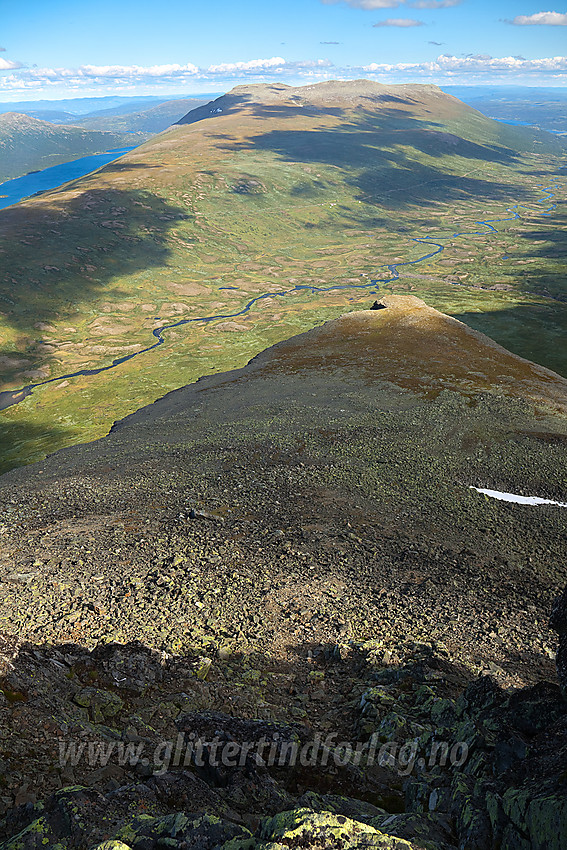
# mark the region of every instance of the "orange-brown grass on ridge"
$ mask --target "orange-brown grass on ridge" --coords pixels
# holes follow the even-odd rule
[[[281,371],[290,374],[311,371],[329,372],[343,369],[356,371],[365,382],[387,381],[406,389],[435,396],[445,388],[468,396],[491,390],[513,397],[530,399],[533,403],[567,413],[567,380],[552,371],[512,354],[489,338],[455,319],[427,306],[421,299],[410,295],[388,295],[379,300],[384,309],[352,312],[309,332],[310,345],[304,345],[306,335],[292,338],[259,355],[255,360],[260,375]]]

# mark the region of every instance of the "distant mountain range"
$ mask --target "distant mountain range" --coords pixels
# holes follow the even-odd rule
[[[84,156],[120,147],[129,147],[139,144],[173,124],[188,111],[203,104],[203,100],[183,99],[158,103],[140,111],[132,111],[133,104],[123,104],[103,110],[92,112],[80,118],[62,111],[56,113],[46,109],[35,111],[35,116],[14,111],[0,113],[0,182]]]
[[[0,182],[14,178],[33,170],[38,170],[83,156],[110,149],[135,144],[130,136],[108,132],[103,132],[72,126],[66,127],[54,125],[48,122],[17,113],[10,112],[0,115]]]
[[[188,98],[164,102],[150,107],[146,109],[126,112],[120,107],[92,113],[74,121],[76,125],[91,130],[102,130],[111,132],[140,133],[151,135],[161,132],[178,121],[186,113],[207,103],[207,99]]]
[[[222,92],[211,92],[197,95],[185,94],[180,94],[168,96],[139,96],[131,97],[109,96],[101,97],[11,102],[0,102],[0,114],[10,111],[17,112],[54,121],[58,120],[53,115],[58,115],[65,120],[75,120],[80,117],[91,116],[98,113],[103,114],[110,114],[110,110],[117,114],[123,114],[141,111],[163,103],[181,99],[195,98],[202,100],[214,99],[219,96]],[[51,113],[53,117],[49,117],[47,113]]]
[[[443,86],[444,90],[492,118],[503,121],[516,123],[520,122],[536,126],[546,131],[567,133],[567,90],[556,87],[545,88],[498,86],[490,87],[478,86]]]

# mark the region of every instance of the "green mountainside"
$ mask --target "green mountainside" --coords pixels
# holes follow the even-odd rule
[[[494,122],[434,86],[382,86],[365,80],[294,88],[284,85],[239,87],[211,103],[191,111],[176,125],[112,164],[80,180],[0,213],[0,369],[2,406],[15,400],[11,394],[31,384],[51,381],[2,413],[4,468],[38,458],[58,447],[104,435],[115,420],[200,376],[241,366],[266,347],[386,293],[412,292],[443,312],[457,316],[514,352],[567,375],[564,341],[567,313],[562,214],[564,145],[553,135]],[[101,370],[96,374],[66,377],[80,370]]]

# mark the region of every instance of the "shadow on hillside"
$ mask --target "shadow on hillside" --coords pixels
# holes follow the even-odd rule
[[[224,116],[236,113],[246,106],[251,99],[249,95],[234,95],[229,93],[222,98],[223,104],[222,108],[215,104],[215,101],[211,101],[191,110],[172,126],[190,124],[198,122],[219,114]],[[216,109],[221,109],[221,113],[217,113]]]
[[[86,188],[82,185],[67,189],[64,196],[48,195],[38,204],[22,204],[5,210],[0,215],[0,297],[3,320],[19,334],[15,344],[2,348],[0,355],[10,357],[31,356],[30,368],[39,353],[35,349],[49,329],[41,327],[53,321],[67,321],[72,325],[73,319],[84,305],[100,297],[107,284],[115,279],[166,264],[170,253],[167,241],[168,230],[189,217],[183,209],[151,193],[131,190]],[[68,196],[69,190],[78,192],[73,198]],[[40,362],[46,362],[45,351]]]
[[[454,156],[471,161],[471,169],[482,175],[484,162],[504,166],[513,166],[520,163],[520,154],[502,145],[469,141],[446,131],[442,124],[416,119],[402,110],[391,107],[374,113],[369,110],[358,110],[357,114],[335,127],[309,130],[277,129],[240,141],[225,145],[227,150],[270,150],[286,161],[324,164],[344,169],[346,182],[357,189],[357,199],[395,209],[475,198],[509,200],[509,185],[479,176],[453,175],[444,167],[443,158]],[[438,161],[440,165],[418,158],[419,154]],[[290,109],[306,114],[303,110],[286,106],[288,116]],[[263,117],[263,107],[258,109],[258,117]],[[419,152],[417,157],[412,156],[412,150]]]
[[[564,342],[567,331],[567,305],[550,302],[549,306],[532,304],[515,306],[493,311],[450,313],[456,318],[472,328],[485,334],[511,352],[554,371],[567,378],[567,353]],[[471,292],[471,302],[476,297]]]
[[[240,94],[234,95],[230,93],[222,97],[222,107],[214,100],[192,110],[176,123],[179,125],[195,123],[211,118],[224,117],[235,114],[244,110],[251,111],[253,118],[260,119],[270,118],[275,119],[297,118],[303,116],[327,115],[337,117],[343,114],[344,110],[340,107],[316,105],[308,102],[303,103],[303,99],[299,96],[292,97],[288,103],[282,103],[266,104],[255,102],[252,96],[247,94]]]
[[[0,362],[14,363],[14,369],[3,369],[12,386],[23,387],[42,379],[22,376],[23,371],[32,372],[39,366],[51,366],[52,374],[60,373],[63,367],[54,343],[82,343],[78,333],[72,333],[77,317],[84,318],[83,309],[101,297],[108,283],[139,271],[165,266],[170,253],[167,238],[169,229],[189,217],[181,208],[150,193],[130,190],[89,189],[78,183],[75,197],[51,195],[38,204],[21,204],[0,213],[0,294],[1,324],[15,332],[11,340],[0,347]],[[8,424],[1,434],[0,471],[5,471],[26,461],[29,456],[20,455],[18,447],[26,441],[40,451],[52,452],[63,444],[64,430],[47,426],[43,429],[22,423],[14,430]],[[54,336],[52,322],[69,323],[69,330]],[[127,299],[130,293],[125,291],[120,295]]]
[[[7,772],[2,786],[5,805],[21,804],[0,826],[0,840],[22,830],[39,815],[30,804],[63,786],[87,786],[112,795],[134,783],[140,793],[154,782],[153,772],[190,770],[212,789],[226,787],[238,765],[213,767],[208,760],[199,764],[165,759],[164,744],[186,734],[187,740],[248,742],[252,748],[277,733],[282,739],[304,743],[323,738],[332,747],[368,740],[370,732],[361,730],[361,701],[352,699],[352,690],[366,691],[380,680],[393,697],[389,710],[396,710],[395,697],[428,682],[438,697],[455,698],[474,682],[473,688],[493,695],[493,705],[507,696],[487,679],[478,679],[469,669],[417,642],[404,664],[384,666],[371,659],[371,652],[338,644],[319,645],[304,643],[289,647],[288,661],[277,661],[262,652],[238,653],[223,661],[216,656],[205,678],[194,676],[204,660],[196,655],[169,655],[137,642],[100,644],[90,650],[78,639],[63,643],[20,643],[14,635],[6,634],[0,637],[1,685],[5,707],[5,758],[18,758],[18,773]],[[403,811],[402,777],[387,769],[366,771],[315,759],[295,769],[283,767],[284,761],[268,761],[266,771],[295,797],[309,790],[371,801],[381,798],[390,811]],[[75,747],[76,742],[144,741],[138,752],[150,758],[151,770],[140,770],[144,762],[119,760],[117,749],[100,767],[98,748]],[[252,673],[268,678],[274,685],[268,709]],[[556,708],[557,687],[543,684],[541,699]],[[554,679],[548,658],[540,664],[541,680]],[[10,579],[26,583],[32,567]],[[411,730],[391,739],[403,743],[415,734]],[[519,696],[535,699],[534,692],[525,690]],[[168,799],[169,806],[174,812],[178,801]],[[402,714],[409,701],[397,703]],[[261,795],[255,802],[267,805]],[[151,726],[140,718],[151,717]]]
[[[527,252],[527,259],[544,259],[556,262],[555,268],[534,263],[514,266],[514,275],[522,290],[526,292],[534,292],[567,303],[567,279],[565,274],[564,265],[567,254],[567,214],[554,209],[549,215],[541,217],[539,221],[540,227],[523,231],[518,237],[526,243],[534,243],[522,246]],[[540,205],[542,210],[546,210],[546,203]],[[536,212],[538,207],[532,207]]]
[[[34,461],[35,457],[30,457],[32,445],[35,455],[50,454],[70,442],[74,434],[74,428],[50,425],[41,426],[19,419],[14,422],[4,421],[0,423],[0,476],[12,470]]]
[[[163,165],[151,165],[143,163],[137,163],[123,162],[118,160],[110,163],[104,167],[104,172],[116,172],[120,173],[129,171],[138,170],[161,169]]]

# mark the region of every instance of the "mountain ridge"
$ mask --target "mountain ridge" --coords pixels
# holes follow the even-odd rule
[[[547,622],[553,598],[567,579],[565,522],[561,507],[508,505],[474,492],[473,485],[554,497],[563,493],[567,416],[550,408],[567,395],[567,380],[517,357],[410,295],[388,295],[381,309],[355,311],[275,345],[239,370],[205,377],[124,418],[104,439],[61,450],[40,463],[0,476],[0,600],[3,612],[0,715],[9,734],[2,740],[2,757],[9,766],[3,797],[15,802],[0,825],[6,850],[33,850],[38,842],[112,850],[159,846],[164,837],[181,850],[184,841],[231,850],[236,835],[249,850],[265,850],[265,836],[293,840],[297,847],[329,846],[340,827],[384,850],[452,850],[468,841],[472,809],[477,847],[488,850],[504,836],[555,837],[564,799],[559,773],[567,748],[565,710],[552,661],[555,641]],[[322,736],[328,751],[324,764],[216,763],[208,747],[228,741],[238,751],[260,738],[312,746]],[[396,753],[418,736],[414,762],[369,763],[362,747],[374,733]],[[422,772],[418,761],[441,739],[466,756]],[[182,745],[203,738],[208,768],[173,759],[173,742]],[[80,741],[111,755],[102,767],[86,757],[60,761]],[[140,744],[139,757],[117,762],[116,741]],[[514,374],[536,384],[535,408],[523,389],[505,384]],[[528,806],[546,806],[552,826],[531,823]],[[353,764],[337,759],[349,740],[364,755]],[[78,804],[85,813],[70,835],[67,811]],[[443,791],[433,813],[421,804],[437,789]],[[483,782],[484,796],[462,795],[472,782]],[[530,745],[508,750],[510,737]]]
[[[488,337],[456,319],[427,306],[423,300],[410,295],[387,295],[377,301],[380,309],[350,312],[296,336],[280,342],[256,355],[241,369],[201,377],[194,383],[174,390],[147,406],[114,423],[109,434],[144,420],[151,423],[153,416],[162,417],[171,400],[177,408],[179,399],[184,394],[189,396],[237,382],[282,374],[300,374],[312,370],[324,375],[337,370],[354,371],[366,383],[385,382],[431,399],[445,390],[468,398],[485,391],[498,393],[534,404],[541,412],[567,414],[567,378],[508,351]]]
[[[361,79],[349,81],[325,81],[309,85],[293,86],[281,83],[265,84],[239,85],[197,110],[193,110],[176,123],[182,124],[197,120],[197,115],[206,114],[208,107],[215,107],[207,113],[215,115],[214,109],[222,109],[222,105],[240,101],[245,105],[250,104],[265,105],[289,102],[297,106],[308,105],[339,104],[351,106],[358,102],[362,105],[364,101],[369,100],[375,105],[381,102],[404,104],[403,94],[416,102],[426,100],[428,95],[435,98],[448,99],[461,103],[454,97],[443,92],[438,86],[426,84],[394,84],[388,85]]]
[[[499,124],[434,84],[383,84],[364,79],[346,81],[334,80],[299,86],[291,86],[283,83],[239,85],[212,101],[189,112],[176,123],[181,126],[194,123],[209,118],[221,118],[236,113],[261,115],[263,108],[269,118],[271,108],[280,108],[293,115],[293,110],[329,110],[329,115],[340,113],[340,109],[353,110],[371,109],[381,111],[396,110],[400,119],[404,113],[422,118],[429,116],[436,119],[468,120],[477,123],[481,136],[491,126],[493,140],[501,140],[503,144],[532,145],[535,141],[559,151],[565,148],[565,144],[543,130]],[[274,113],[274,117],[283,117],[286,112]]]

